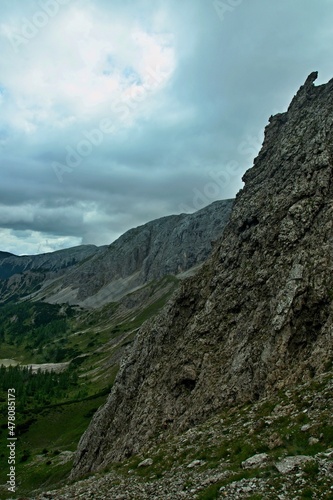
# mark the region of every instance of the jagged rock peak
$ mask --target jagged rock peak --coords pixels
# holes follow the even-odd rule
[[[143,450],[151,440],[162,440],[204,420],[225,406],[255,400],[323,372],[332,359],[333,305],[333,185],[333,81],[317,87],[313,86],[316,74],[312,73],[293,100],[287,112],[273,117],[266,128],[263,146],[251,169],[244,176],[245,186],[237,195],[229,223],[212,256],[198,275],[184,282],[174,298],[156,319],[143,325],[128,356],[124,361],[106,404],[99,409],[79,444],[72,475],[76,477]]]
[[[304,86],[307,87],[313,86],[314,81],[318,78],[318,71],[314,71],[308,76],[305,82]]]

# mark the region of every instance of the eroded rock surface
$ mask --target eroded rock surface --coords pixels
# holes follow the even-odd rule
[[[156,319],[145,324],[138,334],[128,358],[124,361],[107,402],[96,414],[79,444],[72,476],[77,477],[145,449],[148,443],[189,428],[229,405],[256,400],[281,388],[286,388],[324,371],[332,356],[333,234],[333,190],[332,185],[333,159],[333,80],[325,85],[313,86],[317,75],[312,73],[292,101],[287,112],[271,117],[266,128],[264,144],[252,167],[244,176],[245,187],[237,196],[230,221],[213,255],[198,275],[185,281],[176,296]]]

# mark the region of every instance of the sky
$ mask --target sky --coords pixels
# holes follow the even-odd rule
[[[333,8],[331,0],[135,0],[0,0],[0,250],[20,255],[44,253],[83,244],[108,245],[127,230],[162,216],[198,210],[218,199],[233,198],[242,186],[241,176],[250,167],[262,144],[264,129],[271,115],[286,110],[293,96],[312,71],[319,71],[318,85],[333,78]]]

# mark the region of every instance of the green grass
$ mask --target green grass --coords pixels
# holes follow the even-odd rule
[[[36,489],[46,490],[56,486],[59,486],[67,480],[72,467],[72,461],[63,464],[55,465],[43,463],[32,468],[18,471],[18,477],[19,485],[16,492],[23,495],[29,494]],[[11,497],[3,497],[7,499]]]
[[[70,471],[73,462],[58,465],[59,455],[62,451],[75,451],[80,438],[88,426],[91,419],[97,408],[105,402],[106,398],[105,394],[81,401],[58,405],[33,411],[21,416],[26,424],[25,431],[18,435],[16,455],[17,459],[16,471],[19,485],[18,490],[18,495],[27,495],[33,490],[39,488],[48,488],[57,484],[67,476]],[[1,470],[4,477],[1,477],[1,484],[5,484],[5,476],[7,469],[7,451],[3,444],[5,442],[6,432],[1,435]],[[20,461],[25,455],[29,456],[24,462]],[[42,457],[39,462],[37,460],[38,455]],[[2,498],[10,498],[9,495]]]
[[[301,499],[310,499],[314,498],[314,493],[312,488],[305,488],[301,493]]]
[[[219,492],[220,488],[229,484],[230,482],[239,481],[243,479],[250,479],[257,476],[262,474],[261,470],[252,469],[254,470],[248,470],[237,473],[232,475],[224,480],[218,482],[209,486],[203,490],[198,494],[198,500],[214,500],[219,498]]]
[[[24,434],[20,437],[20,445],[29,449],[36,451],[44,448],[66,450],[74,451],[78,441],[90,421],[91,417],[90,410],[94,409],[105,401],[105,397],[65,405],[60,405],[53,408],[42,410],[35,421],[29,428],[28,432]],[[88,414],[90,417],[84,417]]]
[[[198,500],[214,500],[218,498],[219,496],[219,490],[222,485],[222,483],[218,483],[208,486],[204,491],[200,492],[198,496]]]

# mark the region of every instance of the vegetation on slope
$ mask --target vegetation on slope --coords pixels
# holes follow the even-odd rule
[[[121,303],[109,304],[98,310],[87,310],[38,302],[11,302],[0,306],[0,394],[0,467],[1,473],[0,484],[5,485],[8,468],[8,453],[7,390],[14,387],[16,391],[16,426],[15,431],[17,439],[16,460],[18,494],[25,495],[37,488],[47,488],[57,485],[68,476],[72,463],[72,456],[82,435],[96,410],[105,402],[117,373],[121,356],[133,340],[136,332],[143,322],[158,312],[178,285],[174,277],[165,277],[124,298]],[[67,368],[59,372],[44,372],[36,366],[32,369],[29,365],[33,364],[66,362]],[[6,357],[17,362],[17,366],[1,367]],[[0,493],[1,499],[14,496],[5,489]]]

